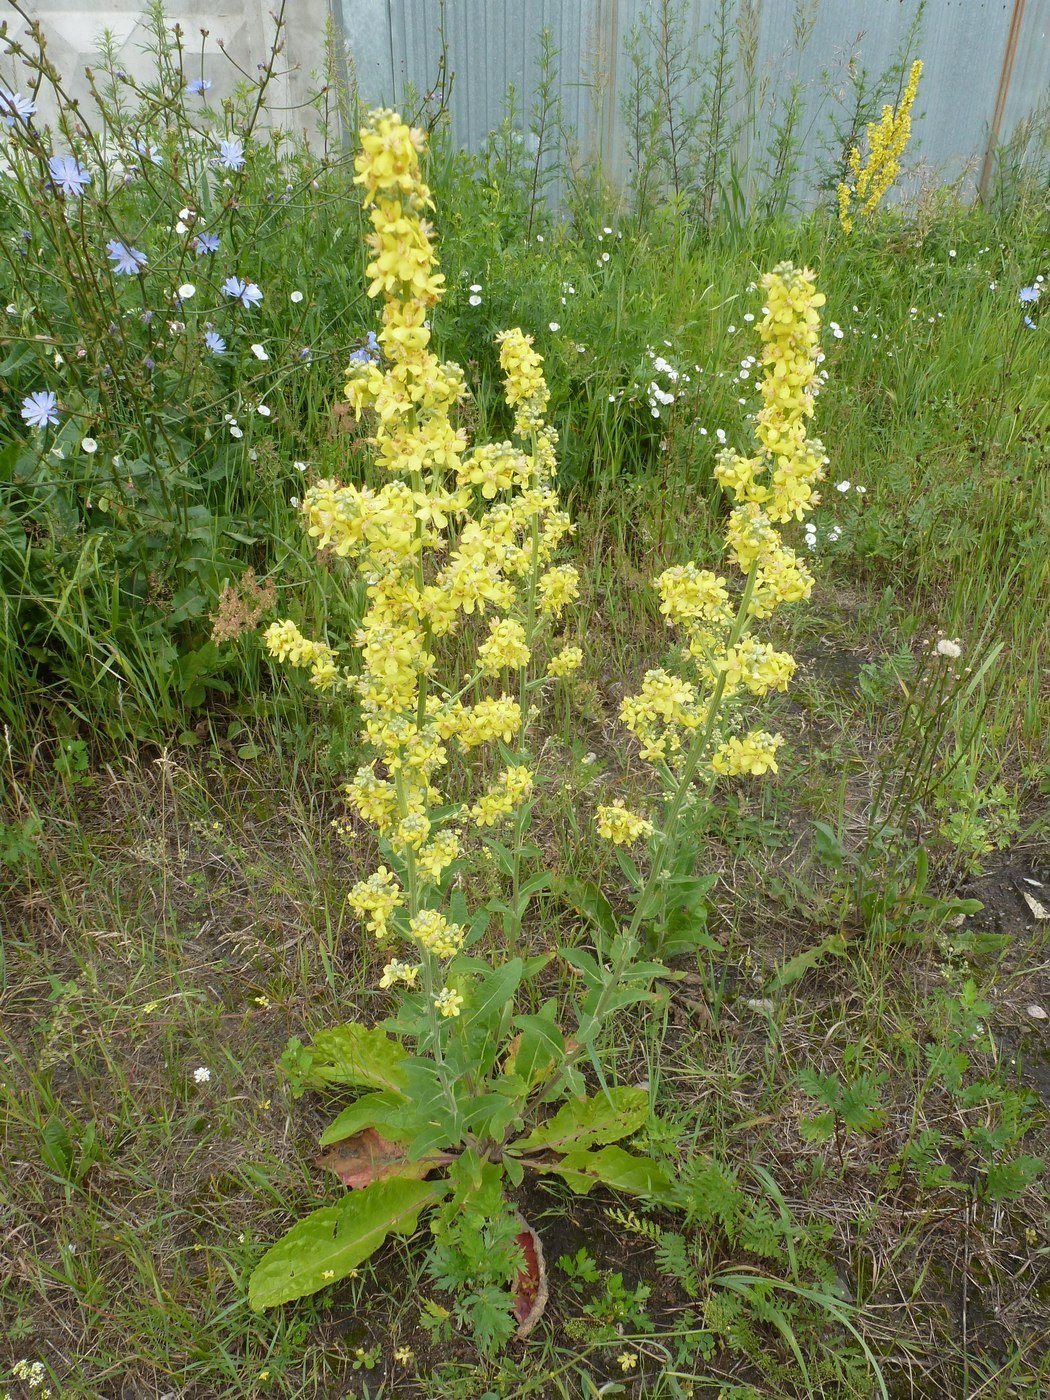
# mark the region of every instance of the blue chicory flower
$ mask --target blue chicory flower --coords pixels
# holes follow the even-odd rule
[[[219,236],[209,232],[200,232],[192,241],[198,255],[212,254],[218,250],[220,243]]]
[[[147,266],[147,257],[141,251],[116,239],[107,242],[107,254],[112,261],[115,275],[131,276],[136,275]]]
[[[240,171],[245,164],[243,143],[240,138],[234,137],[220,141],[218,161],[221,166],[232,171]]]
[[[27,396],[22,402],[21,415],[28,426],[41,429],[50,425],[57,425],[59,421],[57,410],[57,395],[52,391],[37,391]]]
[[[261,303],[263,295],[259,287],[253,282],[236,277],[228,277],[220,290],[226,295],[239,301],[246,310]]]
[[[1023,319],[1026,327],[1032,330],[1037,329],[1037,324],[1032,318],[1026,315]]]
[[[25,97],[19,92],[0,87],[0,112],[9,127],[13,127],[17,120],[27,121],[36,111],[36,104],[31,98]]]
[[[50,158],[48,164],[52,183],[65,195],[75,198],[82,196],[92,177],[90,173],[82,167],[73,155],[58,155]]]
[[[162,163],[162,159],[160,155],[159,148],[139,139],[133,139],[131,143],[131,147],[135,154],[144,159],[148,159],[152,163],[158,165]]]
[[[203,78],[190,81],[187,85],[187,89],[191,94],[200,95],[211,89],[212,85],[211,81]]]
[[[1020,290],[1018,297],[1021,304],[1027,305],[1032,304],[1038,301],[1040,294],[1040,287],[1034,284]]]
[[[214,354],[223,354],[226,350],[226,342],[223,337],[216,332],[212,331],[207,331],[204,337],[205,344],[209,351]]]

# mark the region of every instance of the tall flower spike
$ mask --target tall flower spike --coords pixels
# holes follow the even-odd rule
[[[755,442],[748,457],[727,447],[716,458],[715,476],[733,504],[726,523],[726,555],[744,577],[742,592],[735,599],[728,579],[692,562],[667,568],[655,581],[667,625],[684,633],[683,660],[695,675],[688,680],[661,670],[649,670],[639,693],[622,701],[621,719],[639,741],[641,758],[652,764],[662,781],[671,810],[677,811],[695,774],[735,776],[776,772],[781,737],[758,729],[740,737],[732,732],[728,711],[748,697],[787,689],[795,669],[794,658],[749,635],[754,620],[769,617],[779,606],[808,597],[814,582],[808,567],[782,539],[779,526],[803,519],[820,500],[816,487],[824,475],[825,453],[820,440],[807,436],[818,390],[819,308],[825,303],[811,273],[783,262],[761,279],[766,302],[758,329],[762,344],[759,409],[754,418]],[[623,841],[645,832],[644,819],[628,820],[610,807],[599,808],[598,831],[608,840]],[[659,859],[675,837],[670,820],[660,840]]]
[[[549,393],[532,339],[515,329],[500,336],[500,357],[516,441],[471,446],[455,415],[467,391],[460,366],[442,361],[433,351],[430,316],[446,292],[428,217],[433,202],[419,165],[426,138],[386,109],[369,116],[354,167],[369,215],[367,295],[382,302],[381,327],[368,355],[353,354],[347,370],[346,395],[355,415],[366,419],[380,483],[320,481],[307,490],[303,506],[307,529],[318,547],[346,562],[363,585],[365,605],[353,642],[360,663],[356,674],[337,672],[331,650],[307,640],[289,620],[273,623],[265,638],[272,655],[292,665],[310,667],[314,685],[353,689],[360,704],[365,761],[346,790],[347,803],[381,840],[384,862],[350,891],[349,907],[376,939],[406,944],[409,956],[387,959],[381,987],[420,987],[432,1019],[430,1036],[448,1036],[466,994],[451,986],[466,928],[443,909],[452,872],[471,830],[483,832],[516,816],[531,800],[535,780],[525,747],[531,690],[552,674],[569,675],[577,661],[561,637],[552,663],[548,618],[560,616],[578,594],[577,571],[555,562],[555,550],[572,526],[554,491],[556,434],[546,421]],[[466,771],[480,749],[485,780],[464,794],[443,792],[454,752]],[[445,670],[442,640],[464,632],[471,641],[473,660],[466,674]],[[515,761],[494,768],[486,751],[498,743],[516,747]]]
[[[900,161],[911,134],[911,114],[923,68],[922,62],[918,60],[912,64],[907,85],[896,108],[889,104],[884,105],[879,121],[867,124],[868,155],[863,164],[859,146],[855,144],[850,150],[848,159],[850,178],[840,183],[837,189],[839,221],[845,233],[852,233],[856,215],[870,217],[895,181],[900,169]]]

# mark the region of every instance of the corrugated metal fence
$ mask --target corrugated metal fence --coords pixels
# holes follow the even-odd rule
[[[411,92],[426,93],[435,80],[443,47],[454,81],[450,105],[454,137],[476,149],[502,120],[507,87],[512,83],[526,112],[535,98],[540,71],[540,33],[548,27],[558,54],[556,88],[566,124],[588,159],[600,157],[605,176],[620,182],[628,175],[629,155],[622,110],[630,72],[628,45],[631,32],[647,19],[659,26],[662,0],[445,0],[333,0],[357,69],[362,96],[369,102],[400,105]],[[925,64],[909,153],[946,180],[961,178],[972,188],[991,174],[990,148],[1046,102],[1050,81],[1050,0],[928,0],[909,57],[921,57]],[[854,77],[862,67],[872,78],[886,71],[903,52],[916,17],[917,0],[741,0],[728,6],[730,56],[737,68],[736,103],[753,101],[750,142],[760,144],[797,83],[803,89],[805,150],[812,153],[833,141],[833,119],[850,104]],[[670,8],[679,15],[690,54],[701,60],[710,53],[720,0],[683,0]],[[798,184],[813,180],[813,166],[799,171]]]

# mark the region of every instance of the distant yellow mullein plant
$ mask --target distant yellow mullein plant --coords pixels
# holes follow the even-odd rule
[[[911,131],[911,114],[923,68],[922,62],[917,60],[912,64],[907,85],[895,110],[891,104],[884,105],[879,121],[867,124],[868,156],[863,164],[859,145],[853,144],[848,157],[850,179],[840,183],[837,188],[839,217],[842,228],[847,234],[853,231],[855,216],[869,217],[898,177],[901,158],[909,140]]]

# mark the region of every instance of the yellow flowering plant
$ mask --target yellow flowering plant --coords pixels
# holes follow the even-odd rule
[[[923,68],[922,61],[916,60],[911,66],[908,81],[896,109],[890,104],[884,105],[880,119],[867,125],[867,159],[863,159],[859,145],[853,144],[848,155],[849,177],[838,184],[837,191],[839,221],[846,234],[852,233],[857,216],[868,218],[873,214],[899,174],[901,158],[911,135],[911,114]]]
[[[348,893],[349,909],[385,962],[379,984],[396,1008],[379,1027],[353,1023],[319,1032],[307,1048],[293,1041],[283,1061],[297,1091],[346,1085],[360,1092],[321,1137],[328,1164],[350,1190],[340,1203],[314,1212],[265,1254],[252,1276],[249,1296],[257,1309],[300,1297],[346,1276],[391,1233],[411,1233],[424,1209],[436,1206],[431,1272],[459,1291],[458,1314],[487,1348],[507,1340],[521,1299],[510,1288],[528,1270],[529,1238],[505,1201],[504,1183],[519,1184],[526,1168],[559,1174],[580,1193],[600,1180],[636,1194],[667,1195],[672,1187],[665,1169],[614,1145],[639,1130],[650,1111],[645,1089],[605,1086],[594,1044],[601,1029],[617,1010],[653,996],[652,983],[666,969],[638,959],[639,940],[611,927],[596,955],[582,948],[558,949],[579,976],[572,1038],[559,1026],[557,1001],[523,993],[552,955],[522,956],[522,924],[529,900],[550,884],[527,840],[538,780],[528,741],[539,700],[579,668],[583,651],[558,632],[578,593],[578,572],[555,555],[573,527],[555,491],[557,434],[547,421],[548,389],[532,339],[515,328],[498,337],[513,438],[472,446],[456,414],[467,393],[463,372],[434,353],[430,318],[444,291],[428,217],[432,202],[419,165],[425,137],[390,111],[377,111],[364,128],[355,168],[370,218],[368,293],[383,303],[378,356],[354,359],[345,394],[357,417],[368,416],[377,482],[319,481],[308,490],[301,509],[318,550],[352,570],[367,601],[350,649],[306,638],[289,618],[271,624],[264,641],[275,659],[308,671],[312,686],[359,706],[364,760],[345,789],[349,807],[375,834],[376,864]],[[505,880],[506,896],[471,912],[458,879],[463,860],[481,845]],[[492,963],[480,950],[492,913],[502,917],[502,960]],[[457,1271],[455,1259],[475,1254],[483,1240],[486,1286],[469,1286],[481,1265]],[[586,1055],[601,1074],[602,1092],[588,1097],[578,1062]]]
[[[681,640],[682,675],[655,668],[646,672],[639,692],[623,700],[619,717],[637,740],[640,756],[651,768],[661,793],[660,813],[651,818],[629,812],[621,800],[597,809],[597,833],[611,844],[636,896],[628,938],[644,935],[651,950],[664,958],[705,944],[703,899],[713,879],[695,876],[696,850],[688,835],[696,823],[685,819],[691,808],[702,816],[720,779],[776,773],[782,735],[742,726],[741,711],[749,701],[787,688],[795,669],[795,660],[752,632],[780,608],[809,597],[814,579],[806,563],[782,538],[781,527],[804,519],[820,499],[816,489],[827,463],[822,442],[807,435],[820,382],[819,309],[824,301],[811,272],[783,263],[761,279],[766,302],[758,328],[761,341],[761,404],[754,418],[755,444],[749,457],[727,447],[718,456],[714,474],[732,504],[725,524],[726,552],[738,582],[690,561],[666,569],[655,581],[663,617]],[[597,920],[605,916],[592,888],[577,887],[577,904]],[[629,849],[644,839],[650,848],[649,872],[644,876]]]

